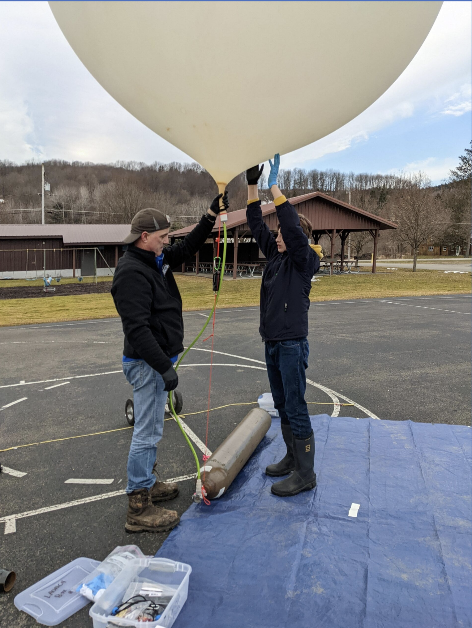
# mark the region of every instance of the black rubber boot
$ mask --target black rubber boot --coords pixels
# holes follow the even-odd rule
[[[265,472],[267,476],[277,477],[286,475],[295,469],[295,461],[293,447],[293,434],[289,424],[282,423],[281,425],[282,435],[287,448],[287,452],[284,458],[277,463],[268,465]]]
[[[295,465],[295,469],[288,478],[273,484],[271,488],[272,493],[282,497],[293,496],[303,491],[310,490],[316,487],[316,475],[314,471],[315,441],[313,432],[309,439],[293,439],[294,445]]]

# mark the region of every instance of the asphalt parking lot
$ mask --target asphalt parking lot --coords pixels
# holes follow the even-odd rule
[[[0,343],[3,359],[0,364],[0,462],[7,470],[0,475],[0,567],[17,571],[18,579],[11,593],[0,595],[0,625],[22,628],[37,625],[31,617],[19,613],[13,605],[14,595],[79,556],[102,560],[115,546],[135,543],[147,554],[155,554],[167,535],[127,535],[124,526],[127,501],[123,492],[126,485],[126,457],[132,433],[124,417],[124,404],[132,392],[121,371],[122,332],[119,319],[0,328]],[[313,303],[310,310],[310,352],[307,394],[311,414],[359,417],[470,425],[470,323],[471,303],[466,295]],[[258,307],[217,311],[212,380],[211,407],[227,406],[210,413],[208,447],[212,452],[249,410],[252,402],[269,387],[264,365],[264,348],[258,333]],[[184,419],[197,446],[205,440],[210,356],[210,341],[199,343],[179,369]],[[168,419],[159,448],[161,479],[182,478],[180,496],[168,505],[182,513],[189,507],[195,486],[193,458],[175,422]],[[204,322],[205,312],[184,313],[187,343],[193,339]],[[62,624],[68,628],[83,628],[91,624],[87,607]],[[67,480],[106,480],[108,484],[71,483]]]

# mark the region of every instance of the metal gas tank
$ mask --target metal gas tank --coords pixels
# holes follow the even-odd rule
[[[209,499],[219,498],[229,487],[235,478],[246,463],[268,430],[271,425],[271,418],[268,412],[260,408],[253,408],[215,451],[201,470],[203,486]]]

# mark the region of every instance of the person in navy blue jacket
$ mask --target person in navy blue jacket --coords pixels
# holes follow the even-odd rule
[[[269,161],[271,169],[268,184],[274,199],[278,221],[278,236],[274,236],[263,220],[257,185],[264,166],[255,166],[247,171],[248,193],[247,220],[254,238],[267,260],[262,280],[260,299],[260,333],[265,345],[265,357],[270,385],[275,407],[281,418],[281,429],[287,452],[282,460],[265,468],[268,476],[289,476],[271,485],[271,492],[279,496],[292,496],[316,486],[316,475],[314,471],[315,441],[305,398],[309,348],[307,337],[308,333],[308,313],[310,302],[311,279],[320,268],[321,246],[311,245],[312,229],[311,223],[303,216],[299,216],[277,186],[277,177],[281,158],[276,154],[273,163]]]

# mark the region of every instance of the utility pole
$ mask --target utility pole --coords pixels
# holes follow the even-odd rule
[[[44,162],[41,166],[42,179],[41,192],[41,224],[44,225],[45,223],[45,201],[44,197],[45,185],[45,175]],[[44,250],[43,255],[43,273],[44,279],[46,276],[46,250]]]
[[[349,231],[348,238],[348,251],[347,251],[349,261],[351,258],[351,246],[350,233]],[[349,205],[351,205],[351,190],[349,187]]]
[[[41,196],[41,224],[45,225],[45,201],[44,197],[45,185],[45,175],[44,164],[41,165],[42,171],[42,175]]]

